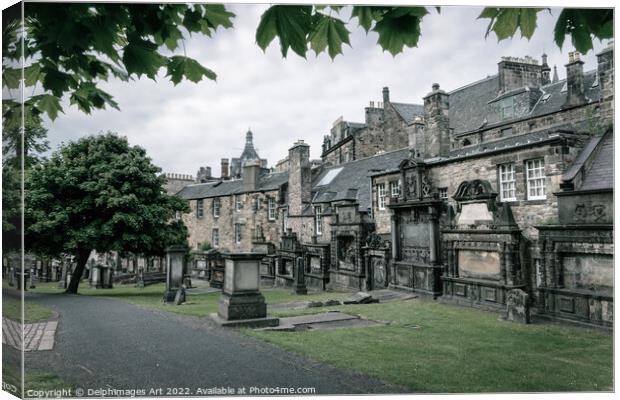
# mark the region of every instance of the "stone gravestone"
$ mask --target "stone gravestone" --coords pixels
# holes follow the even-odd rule
[[[292,289],[293,294],[302,295],[307,295],[307,289],[305,281],[304,261],[303,257],[297,257],[296,261],[295,278],[295,284]]]
[[[186,294],[185,289],[182,285],[177,291],[175,295],[174,302],[175,305],[179,305],[185,302],[186,300]]]
[[[507,315],[506,319],[510,321],[528,324],[530,321],[530,310],[528,302],[529,296],[527,293],[520,289],[513,289],[508,292],[507,299]]]
[[[260,292],[260,262],[265,255],[264,253],[229,253],[223,255],[225,262],[224,284],[219,303],[218,313],[209,315],[218,324],[231,327],[248,326],[254,327],[277,326],[279,322],[278,318],[267,317],[266,312],[267,306],[263,296]]]
[[[163,301],[167,303],[172,303],[175,299],[176,293],[183,283],[184,271],[185,270],[184,265],[186,261],[185,255],[187,251],[187,247],[180,245],[174,245],[176,246],[171,246],[166,249],[167,270],[166,275],[166,289],[164,294]]]

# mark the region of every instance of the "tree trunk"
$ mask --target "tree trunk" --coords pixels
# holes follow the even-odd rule
[[[77,294],[78,287],[84,270],[87,262],[90,255],[91,250],[87,250],[83,251],[78,251],[77,260],[77,264],[75,269],[72,274],[71,279],[67,288],[64,293],[69,294]]]

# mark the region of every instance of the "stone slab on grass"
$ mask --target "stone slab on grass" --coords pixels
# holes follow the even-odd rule
[[[301,331],[311,329],[329,329],[342,328],[363,327],[383,324],[381,322],[362,319],[358,316],[336,311],[318,314],[314,314],[290,317],[280,318],[280,325],[276,327],[266,328],[263,330],[288,331]]]

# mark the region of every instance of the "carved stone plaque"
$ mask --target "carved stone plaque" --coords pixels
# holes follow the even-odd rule
[[[500,277],[500,258],[498,252],[479,250],[459,250],[458,255],[458,261],[459,275],[464,278],[487,279],[498,280]]]

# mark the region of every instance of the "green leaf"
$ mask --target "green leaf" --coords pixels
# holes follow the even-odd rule
[[[41,68],[39,64],[35,63],[24,69],[25,85],[27,87],[35,85],[40,79],[41,77]]]
[[[532,8],[525,8],[521,9],[521,13],[519,19],[519,24],[521,32],[522,37],[529,39],[531,38],[537,26],[537,13],[542,9]]]
[[[50,94],[42,94],[44,95],[34,96],[33,99],[37,98],[35,102],[35,107],[43,113],[47,113],[48,117],[53,121],[57,118],[59,112],[64,112],[60,103],[60,99],[57,97]]]
[[[233,25],[232,18],[234,18],[235,14],[226,10],[225,6],[221,4],[208,4],[204,6],[204,14],[210,25],[214,28],[221,26],[225,28],[231,28]]]
[[[175,26],[172,26],[168,32],[168,36],[164,39],[164,43],[168,49],[172,51],[176,49],[178,45],[178,41],[183,39],[183,35],[179,29]]]
[[[135,34],[128,37],[129,41],[127,45],[124,49],[122,59],[129,74],[135,73],[139,77],[143,74],[152,79],[154,79],[160,67],[163,66],[166,58],[161,55],[157,52],[157,45],[152,42],[142,39]]]
[[[264,52],[269,45],[277,35],[277,28],[275,14],[274,10],[268,9],[262,16],[258,27],[256,33],[256,41],[259,46]]]
[[[375,14],[373,11],[373,7],[367,6],[354,6],[352,10],[351,18],[357,18],[360,26],[367,32],[370,30],[375,19]]]
[[[196,83],[201,81],[204,76],[212,80],[216,80],[216,74],[212,71],[204,67],[194,59],[182,56],[174,56],[169,59],[167,66],[167,75],[176,86],[184,77],[189,80]]]
[[[420,25],[422,18],[420,15],[424,13],[418,11],[419,7],[409,7],[412,12],[406,12],[396,9],[385,14],[381,20],[377,22],[373,30],[379,34],[378,43],[383,49],[389,51],[393,56],[403,51],[403,46],[412,47],[416,47],[420,36]]]
[[[280,41],[282,55],[286,57],[289,48],[299,55],[305,58],[307,47],[306,37],[310,33],[312,17],[312,6],[293,6],[275,5],[266,10],[263,14],[256,33],[256,42],[264,51],[277,35]]]
[[[495,32],[499,42],[513,36],[519,28],[522,36],[530,40],[537,26],[537,13],[544,9],[540,8],[500,8],[486,7],[479,16],[478,19],[485,18],[490,19],[485,36],[487,38],[491,31]]]
[[[7,68],[6,65],[3,69],[2,78],[3,82],[3,86],[12,89],[17,89],[20,85],[21,78],[22,76],[22,72],[21,68]]]
[[[341,20],[327,16],[323,16],[323,17],[315,29],[311,34],[309,38],[311,45],[311,47],[317,55],[326,49],[327,47],[329,56],[333,59],[339,54],[342,54],[342,43],[349,44],[349,32]]]
[[[563,47],[564,40],[567,33],[566,29],[567,27],[567,15],[566,10],[563,10],[558,17],[554,30],[554,40],[557,45],[560,49]]]
[[[510,8],[501,9],[496,18],[496,21],[492,29],[496,34],[498,41],[505,39],[514,35],[519,25],[519,18],[520,12],[518,9]]]

